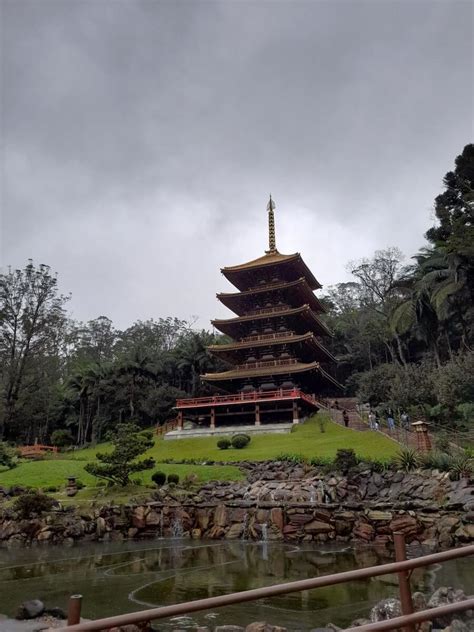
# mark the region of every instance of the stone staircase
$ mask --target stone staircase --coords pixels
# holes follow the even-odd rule
[[[367,417],[360,414],[358,409],[360,404],[356,398],[340,398],[331,402],[327,402],[325,409],[329,413],[332,420],[340,425],[344,425],[343,416],[343,411],[346,410],[349,417],[349,428],[358,431],[371,431],[369,427]],[[412,449],[417,449],[417,440],[415,432],[404,430],[397,425],[393,431],[389,431],[385,419],[382,419],[378,431],[402,446]],[[335,402],[337,402],[338,408],[333,407]]]

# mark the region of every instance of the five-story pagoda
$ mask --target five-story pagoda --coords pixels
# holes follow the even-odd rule
[[[319,398],[341,385],[330,375],[330,366],[336,361],[321,340],[331,332],[318,315],[325,311],[313,291],[322,288],[299,254],[284,255],[278,252],[275,238],[274,203],[271,197],[268,204],[269,248],[262,257],[240,265],[222,268],[222,273],[238,291],[218,294],[217,298],[237,316],[231,318],[211,321],[215,328],[232,339],[230,343],[209,346],[209,351],[229,364],[229,369],[222,372],[205,374],[200,377],[216,390],[216,395],[201,398],[178,400],[176,408],[178,413],[178,434],[182,435],[184,420],[194,421],[208,432],[228,431],[230,426],[261,426],[269,423],[275,431],[286,429],[320,408]]]

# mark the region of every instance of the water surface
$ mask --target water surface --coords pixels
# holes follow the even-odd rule
[[[234,592],[387,562],[390,558],[382,558],[370,548],[358,551],[346,546],[320,546],[310,543],[297,545],[279,543],[235,541],[229,542],[194,542],[176,539],[161,539],[143,542],[107,543],[85,543],[70,547],[39,546],[27,549],[0,549],[0,612],[12,615],[23,600],[40,597],[48,606],[66,606],[69,594],[79,593],[83,595],[83,617],[95,618]],[[354,618],[367,615],[370,608],[381,598],[397,595],[396,577],[390,576],[308,591],[232,606],[156,623],[157,629],[167,631],[178,627],[191,629],[199,624],[215,625],[229,623],[245,625],[253,621],[264,620],[287,627],[291,631],[306,631],[332,622],[340,626],[347,626]],[[417,571],[413,575],[413,583],[417,589],[430,591],[441,585],[460,587],[467,593],[474,593],[474,577],[471,560],[467,558],[446,563],[441,567]]]

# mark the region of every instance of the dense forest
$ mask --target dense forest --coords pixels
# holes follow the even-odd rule
[[[24,443],[49,441],[56,430],[56,436],[79,445],[98,441],[118,422],[131,420],[145,427],[171,418],[176,397],[205,394],[207,386],[199,381],[200,373],[219,369],[218,361],[206,352],[206,346],[223,338],[206,331],[193,329],[193,324],[171,317],[137,322],[124,331],[116,329],[109,318],[102,316],[83,324],[69,319],[67,312],[68,297],[59,293],[57,279],[48,266],[29,263],[22,270],[11,270],[0,276],[0,439]],[[426,416],[440,426],[474,427],[474,331],[474,145],[470,145],[456,158],[454,171],[445,174],[444,189],[434,200],[436,224],[426,232],[427,245],[406,266],[397,247],[378,251],[370,258],[348,264],[353,280],[329,288],[323,297],[328,309],[327,320],[335,335],[329,344],[338,361],[338,379],[346,385],[347,395],[357,395],[362,401]]]

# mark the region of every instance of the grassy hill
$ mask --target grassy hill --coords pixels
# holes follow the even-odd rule
[[[303,425],[296,426],[290,435],[263,435],[252,437],[251,443],[243,450],[230,449],[225,451],[217,449],[217,438],[186,439],[173,441],[166,441],[157,437],[154,445],[146,455],[153,457],[157,463],[155,470],[178,474],[182,478],[191,473],[195,474],[201,482],[212,480],[238,480],[242,478],[242,474],[236,465],[206,465],[166,464],[161,461],[170,459],[179,460],[192,459],[215,461],[237,462],[243,460],[261,460],[274,459],[283,453],[301,455],[309,459],[313,457],[334,457],[338,448],[353,448],[358,456],[389,460],[397,451],[398,445],[382,434],[368,431],[360,432],[345,428],[326,420],[324,433],[320,427],[321,413],[317,419],[313,418]],[[64,487],[67,476],[75,476],[89,487],[94,487],[98,481],[84,470],[85,463],[94,460],[96,452],[111,449],[109,445],[103,444],[94,448],[88,448],[71,453],[64,453],[39,461],[22,462],[13,470],[0,472],[0,486],[23,485],[40,488],[55,487]],[[134,476],[142,486],[151,485],[151,470]]]

